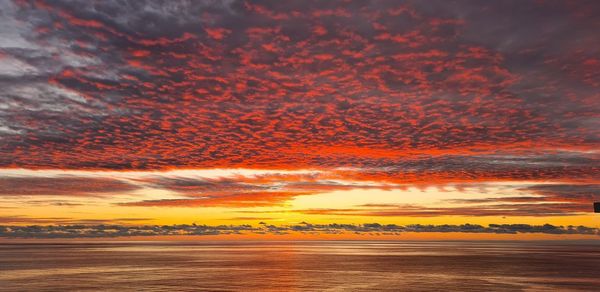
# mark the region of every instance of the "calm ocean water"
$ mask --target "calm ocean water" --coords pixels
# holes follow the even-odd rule
[[[406,291],[441,291],[446,290],[473,291],[600,291],[600,243],[528,242],[383,242],[328,241],[322,242],[122,242],[53,244],[0,244],[0,290],[5,291]]]

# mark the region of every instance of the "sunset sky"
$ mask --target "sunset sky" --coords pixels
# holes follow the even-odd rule
[[[258,225],[260,221],[275,225],[344,223],[419,224],[546,224],[600,227],[600,216],[593,214],[592,202],[600,200],[600,1],[278,1],[0,1],[0,225],[112,224],[131,225],[157,224]]]

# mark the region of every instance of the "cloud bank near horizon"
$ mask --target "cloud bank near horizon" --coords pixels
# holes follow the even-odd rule
[[[490,224],[486,226],[475,224],[447,225],[422,225],[418,224],[404,225],[371,223],[359,224],[312,224],[303,222],[295,225],[271,225],[261,222],[260,226],[244,225],[221,225],[215,226],[178,224],[180,225],[144,225],[140,226],[109,224],[87,225],[78,224],[74,225],[43,225],[21,226],[0,226],[0,237],[11,238],[102,238],[148,236],[165,236],[169,235],[182,236],[205,235],[256,234],[283,235],[293,233],[301,233],[314,235],[325,234],[342,234],[347,233],[378,236],[383,235],[400,235],[407,232],[428,233],[478,233],[501,234],[526,234],[585,235],[600,235],[600,228],[581,226],[556,226],[549,224],[540,225],[520,224]]]

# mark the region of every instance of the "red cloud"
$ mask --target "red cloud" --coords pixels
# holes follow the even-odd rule
[[[220,40],[224,38],[227,34],[231,33],[231,30],[226,29],[222,28],[205,28],[206,33],[212,38],[218,40]]]
[[[96,9],[36,1],[34,6],[20,1],[18,15],[35,27],[27,37],[41,48],[52,47],[54,52],[66,50],[63,56],[46,56],[47,67],[61,68],[42,76],[25,76],[6,89],[10,106],[1,112],[0,129],[0,166],[14,168],[127,169],[224,168],[305,169],[332,170],[329,178],[407,184],[432,184],[523,180],[597,183],[599,136],[598,69],[596,34],[588,29],[598,23],[583,2],[557,11],[543,3],[524,3],[530,11],[540,11],[534,18],[519,11],[504,12],[494,3],[481,3],[459,15],[438,2],[439,9],[429,9],[416,2],[406,6],[391,2],[369,5],[359,2],[347,6],[335,1],[318,6],[281,2],[263,5],[241,2],[219,7],[190,7],[178,12],[178,22],[166,11],[142,18],[135,10],[103,3]],[[16,50],[2,49],[2,54],[37,64],[38,55],[26,56]],[[539,29],[559,15],[567,27],[559,31]],[[246,192],[245,186],[235,184],[229,192]],[[99,12],[112,10],[119,17]],[[31,92],[38,92],[39,98],[31,98]],[[38,72],[50,72],[44,66]],[[573,36],[563,31],[577,31]]]

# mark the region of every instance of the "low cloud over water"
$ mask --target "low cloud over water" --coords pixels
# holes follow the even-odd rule
[[[405,225],[371,223],[359,224],[312,224],[304,222],[293,225],[271,225],[261,222],[260,226],[244,225],[219,225],[215,226],[191,224],[165,225],[150,225],[134,226],[111,224],[104,224],[92,225],[82,224],[41,226],[37,225],[25,226],[0,226],[0,237],[25,238],[92,238],[138,236],[192,235],[262,234],[282,235],[292,233],[323,234],[338,234],[349,233],[375,235],[399,235],[406,232],[414,232],[447,233],[451,232],[468,233],[513,234],[524,233],[553,234],[600,235],[600,229],[586,226],[557,226],[549,224],[540,225],[520,224],[490,224],[486,226],[474,224],[448,225],[423,225],[419,224]]]

